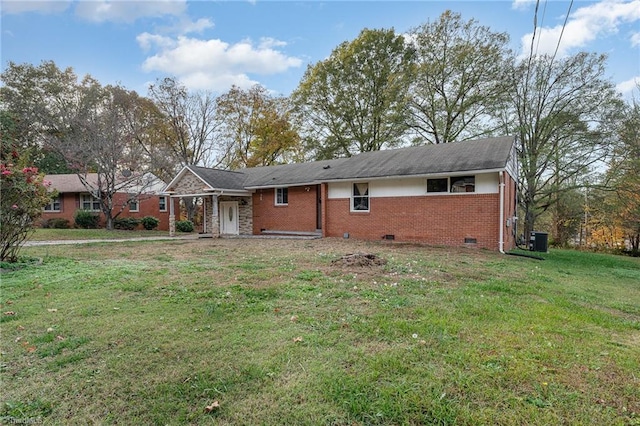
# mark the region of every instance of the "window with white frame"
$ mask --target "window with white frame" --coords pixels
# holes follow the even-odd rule
[[[352,211],[369,211],[369,192],[368,183],[354,183],[352,191]]]
[[[450,178],[451,186],[450,192],[455,193],[475,192],[475,176],[459,176]]]
[[[132,212],[138,212],[139,210],[139,200],[134,197],[131,197],[129,200],[129,211]]]
[[[100,211],[100,200],[92,195],[90,194],[80,194],[80,207],[82,210],[93,211]]]
[[[456,177],[434,178],[427,179],[427,193],[462,193],[475,192],[475,176],[454,176]]]
[[[61,200],[60,196],[57,196],[52,198],[50,202],[46,205],[44,207],[44,211],[51,212],[57,212],[61,211]]]
[[[449,183],[448,182],[448,178],[437,178],[433,179],[427,179],[427,193],[435,193],[448,192]]]
[[[276,188],[275,199],[275,204],[278,205],[288,205],[288,188]]]
[[[159,199],[159,211],[164,212],[168,211],[167,210],[167,197],[165,196],[160,196]]]

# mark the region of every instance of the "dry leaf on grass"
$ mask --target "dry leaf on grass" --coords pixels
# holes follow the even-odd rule
[[[296,336],[293,340],[294,343],[298,343],[303,341],[303,338],[299,336],[297,338]]]
[[[13,316],[17,314],[13,311],[6,311],[8,312],[4,312],[4,315],[9,316]]]
[[[218,401],[216,400],[217,401],[213,401],[210,405],[206,406],[204,411],[207,413],[209,413],[220,407],[220,405]]]

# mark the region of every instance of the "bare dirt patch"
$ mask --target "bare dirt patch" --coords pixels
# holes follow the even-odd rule
[[[380,257],[374,254],[368,253],[353,253],[344,255],[339,258],[332,261],[332,265],[336,266],[357,267],[372,267],[383,266],[387,263],[386,259]]]

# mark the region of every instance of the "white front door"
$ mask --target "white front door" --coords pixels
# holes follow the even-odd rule
[[[234,201],[225,201],[220,203],[220,230],[221,234],[234,235],[239,235],[239,221],[238,202]]]

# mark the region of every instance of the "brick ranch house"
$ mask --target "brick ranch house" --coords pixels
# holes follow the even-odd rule
[[[362,153],[351,157],[305,163],[251,168],[229,171],[192,166],[185,166],[166,187],[164,192],[174,198],[201,197],[204,211],[203,231],[215,237],[230,235],[301,234],[374,240],[413,241],[436,245],[473,247],[504,251],[515,247],[517,159],[514,137],[499,137],[437,145],[430,145]],[[170,214],[170,235],[174,233],[173,210]]]
[[[143,176],[143,182],[139,182],[132,178],[123,179],[120,190],[114,196],[114,211],[124,208],[119,218],[128,217],[141,218],[147,216],[152,216],[160,219],[158,230],[169,230],[169,197],[160,193],[167,184],[150,173]],[[43,210],[42,222],[58,218],[68,220],[71,227],[73,227],[76,210],[87,210],[101,214],[100,227],[105,225],[104,215],[101,213],[99,201],[82,182],[77,174],[53,174],[44,176],[45,180],[51,182],[50,190],[56,189],[58,194]],[[93,187],[97,187],[97,174],[91,173],[86,175],[87,182]]]

